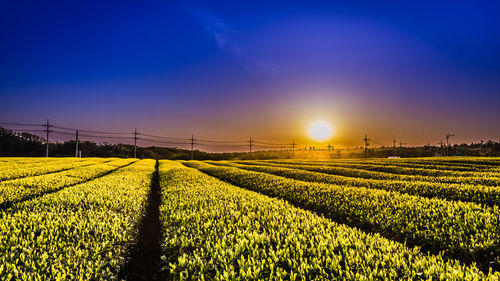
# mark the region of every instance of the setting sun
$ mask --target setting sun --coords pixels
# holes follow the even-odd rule
[[[316,141],[324,141],[331,137],[333,133],[333,129],[330,123],[326,121],[322,120],[317,120],[310,124],[308,131],[309,136]]]

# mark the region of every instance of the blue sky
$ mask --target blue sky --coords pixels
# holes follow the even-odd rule
[[[0,120],[16,122],[41,122],[47,118],[60,125],[105,130],[130,130],[135,127],[157,134],[225,139],[245,139],[249,137],[282,142],[294,139],[304,142],[310,141],[304,133],[307,124],[317,119],[330,120],[337,132],[331,141],[340,145],[358,145],[366,132],[380,143],[390,144],[393,135],[413,145],[439,141],[448,132],[454,132],[459,140],[499,139],[498,124],[500,117],[500,35],[499,3],[491,1],[414,1],[380,1],[369,3],[357,1],[190,1],[5,1],[0,4],[0,107]]]

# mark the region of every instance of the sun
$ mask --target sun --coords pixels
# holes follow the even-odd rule
[[[324,120],[318,120],[313,122],[312,122],[309,127],[308,132],[309,136],[316,141],[324,141],[328,139],[332,136],[333,132],[333,129],[330,123]]]

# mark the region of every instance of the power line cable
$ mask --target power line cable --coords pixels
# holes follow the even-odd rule
[[[102,138],[119,139],[133,139],[133,137],[117,136],[109,136],[93,135],[83,134],[79,134],[79,136],[87,137],[98,138]],[[53,131],[51,130],[50,132],[56,133],[58,134],[69,135],[73,136],[75,134],[71,133],[58,131]]]
[[[289,143],[273,143],[258,141],[253,141],[253,142],[262,144],[273,145],[279,146],[288,145],[292,145]]]
[[[193,140],[198,141],[204,142],[219,143],[247,143],[250,141],[227,141],[213,140],[197,139],[196,138]]]
[[[170,137],[154,135],[150,134],[140,133],[138,131],[137,135],[143,135],[143,136],[159,138],[166,139],[182,140],[186,140],[187,141],[192,139],[189,138],[184,138]]]
[[[18,123],[14,123],[0,122],[0,125],[17,126],[30,126],[35,127],[35,126],[37,127],[44,126],[46,125],[40,124],[34,124]]]
[[[241,145],[235,144],[233,145],[229,144],[225,145],[221,144],[211,144],[197,143],[193,143],[200,146],[220,147],[249,147],[246,145]]]
[[[9,128],[3,128],[6,130],[21,132],[46,132],[46,130],[40,129],[25,129]]]
[[[53,127],[56,128],[64,130],[68,130],[75,131],[83,132],[99,134],[126,134],[130,135],[134,133],[128,132],[108,132],[102,131],[84,130],[79,129],[64,127],[54,125]]]
[[[189,143],[171,142],[158,140],[154,140],[143,138],[137,138],[138,140],[142,140],[147,141],[159,143],[171,144],[186,145],[191,144]]]
[[[246,147],[250,141],[246,140],[220,140],[181,138],[144,133],[138,133],[136,134],[150,138],[137,138],[145,141],[175,145],[184,145],[195,144],[199,146],[208,147],[233,148],[241,148]],[[115,139],[125,139],[129,140],[135,138],[132,136],[113,136],[116,135],[131,135],[135,133],[127,132],[116,132],[104,131],[84,130],[61,126],[51,125],[50,127],[60,130],[54,130],[20,129],[16,128],[11,130],[15,131],[36,132],[51,132],[57,134],[72,136],[78,131],[81,133],[89,133],[87,134],[79,134],[80,136],[92,138]],[[287,143],[275,143],[251,140],[252,144],[255,144],[255,147],[259,148],[274,149],[288,149],[294,146],[296,149],[307,148],[308,146],[295,143],[291,144]],[[12,126],[29,126],[33,127],[46,126],[41,124],[15,123],[9,122],[0,122],[2,124]],[[170,140],[189,141],[191,142],[179,142],[171,141]],[[65,132],[66,131],[75,131],[75,133]],[[158,138],[156,139],[150,139],[152,138]]]

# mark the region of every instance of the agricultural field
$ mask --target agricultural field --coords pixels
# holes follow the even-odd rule
[[[93,158],[0,158],[0,280],[500,280],[500,158],[447,157],[443,158],[387,159],[358,159],[323,161],[300,160],[218,161],[179,161],[143,159]]]

